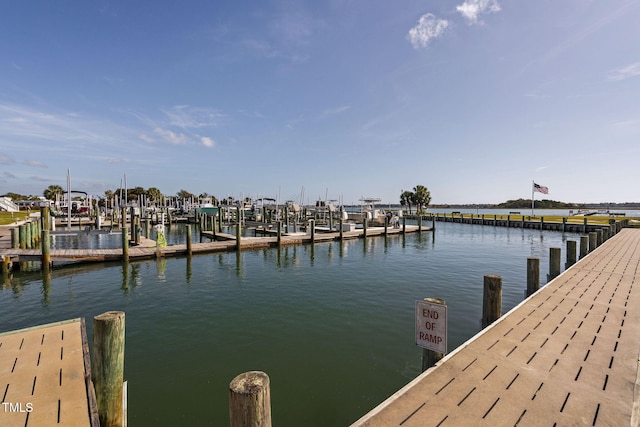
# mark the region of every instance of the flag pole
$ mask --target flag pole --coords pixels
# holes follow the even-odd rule
[[[532,181],[532,198],[531,196],[532,204],[532,216],[534,216],[534,193],[535,181]]]

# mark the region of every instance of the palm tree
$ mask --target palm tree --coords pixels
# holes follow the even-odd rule
[[[44,190],[43,195],[46,199],[51,200],[55,200],[57,196],[61,196],[65,193],[62,187],[58,185],[51,185]]]
[[[417,207],[417,212],[421,214],[423,206],[426,208],[429,204],[431,200],[431,196],[429,190],[425,186],[421,185],[417,185],[414,189],[413,196],[412,198]]]
[[[411,214],[411,204],[413,201],[413,193],[410,191],[402,191],[400,197],[400,203],[403,207],[408,204],[409,214]]]
[[[161,202],[163,197],[162,193],[161,192],[158,188],[152,187],[148,189],[147,189],[146,193],[151,200],[157,203]]]

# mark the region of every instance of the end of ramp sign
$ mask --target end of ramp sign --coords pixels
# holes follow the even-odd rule
[[[445,354],[447,353],[447,307],[446,305],[417,300],[416,303],[416,325],[415,329],[416,337],[416,344],[421,347],[426,349]]]

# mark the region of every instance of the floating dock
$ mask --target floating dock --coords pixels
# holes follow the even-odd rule
[[[399,228],[370,227],[366,230],[360,229],[347,232],[318,232],[313,234],[301,233],[282,234],[279,242],[277,236],[259,237],[241,237],[239,248],[235,235],[202,231],[201,236],[211,239],[219,239],[214,241],[186,244],[177,244],[158,248],[153,240],[143,239],[140,245],[128,247],[127,253],[129,261],[209,253],[257,249],[290,245],[309,244],[350,239],[426,231],[432,231],[428,226],[420,227],[416,225],[406,225]],[[50,251],[51,264],[62,263],[84,263],[118,261],[123,261],[123,249],[54,249]],[[39,262],[42,258],[42,249],[37,249],[0,248],[0,258],[3,262],[3,270],[9,270],[20,263],[34,261]]]
[[[2,405],[0,409],[0,426],[69,426],[78,427],[99,425],[96,402],[91,381],[90,364],[84,322],[81,318],[0,334],[0,393],[2,393]]]
[[[639,377],[640,341],[640,229],[624,229],[484,330],[461,346],[353,424],[354,427],[375,426],[527,426],[536,425],[637,426],[640,420],[640,381]]]

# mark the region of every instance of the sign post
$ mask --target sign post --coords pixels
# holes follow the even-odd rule
[[[423,373],[427,369],[432,366],[447,353],[447,308],[445,300],[438,298],[426,298],[422,301],[416,301],[416,325],[415,329],[416,345],[423,347],[422,368]]]

